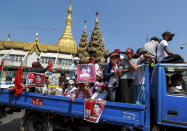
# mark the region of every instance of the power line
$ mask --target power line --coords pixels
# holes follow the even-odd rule
[[[0,28],[4,28],[17,29],[30,30],[46,30],[55,31],[58,30],[54,28],[40,27],[32,27],[22,26],[8,25],[0,25]]]

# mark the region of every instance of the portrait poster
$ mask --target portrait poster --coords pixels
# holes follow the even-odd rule
[[[53,74],[49,75],[49,86],[47,87],[52,88],[58,88],[59,86],[59,81],[60,73],[55,73],[57,74]]]
[[[30,72],[32,73],[28,73],[26,78],[26,82],[25,86],[28,87],[44,87],[45,78],[45,74],[43,73],[34,73]]]
[[[81,65],[77,65],[77,81],[80,82],[86,83],[87,82],[95,82],[96,80],[96,76],[95,65],[93,64],[79,64]]]
[[[106,103],[106,102],[105,100],[89,99],[85,99],[84,112],[84,120],[95,123],[98,123],[100,119],[100,117],[103,111],[104,107]]]

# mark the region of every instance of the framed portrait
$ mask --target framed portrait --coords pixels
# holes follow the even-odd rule
[[[77,81],[80,82],[86,83],[86,82],[90,83],[91,82],[95,82],[96,80],[96,78],[95,65],[91,64],[79,64],[81,65],[77,65]]]
[[[28,87],[43,87],[44,86],[45,78],[45,74],[43,73],[34,73],[30,72],[32,73],[28,73],[26,78],[26,82],[25,86]]]
[[[57,74],[53,74],[49,75],[49,88],[54,88],[59,87],[59,81],[60,73],[55,73]]]
[[[100,119],[100,115],[101,116],[106,103],[106,101],[104,100],[86,99],[85,98],[84,111],[84,120],[95,123],[98,123]]]

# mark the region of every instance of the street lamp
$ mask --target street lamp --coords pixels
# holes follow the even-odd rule
[[[180,45],[180,49],[183,49],[186,44],[187,46],[187,43],[182,44]]]

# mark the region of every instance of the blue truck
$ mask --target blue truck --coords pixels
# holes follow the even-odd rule
[[[37,93],[28,92],[24,92],[18,96],[11,95],[8,90],[2,89],[0,91],[0,104],[25,109],[25,114],[22,119],[21,126],[21,131],[51,131],[55,129],[62,129],[68,126],[76,128],[79,126],[86,127],[90,127],[90,130],[142,130],[146,131],[155,130],[161,130],[173,128],[180,128],[180,130],[185,130],[187,127],[187,111],[186,113],[187,105],[187,64],[183,63],[179,64],[156,64],[150,73],[148,65],[145,68],[145,105],[140,105],[128,103],[124,103],[114,102],[107,101],[98,124],[95,124],[84,121],[84,100],[76,98],[74,102],[70,102],[70,98],[61,96],[48,95]],[[180,74],[182,84],[175,88],[179,91],[175,92],[175,91],[168,93],[169,88],[168,84],[172,82],[169,78],[175,74]]]

